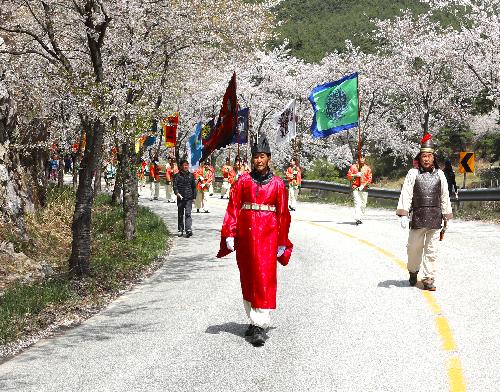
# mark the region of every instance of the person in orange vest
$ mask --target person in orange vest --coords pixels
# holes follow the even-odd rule
[[[359,164],[353,164],[350,168],[347,174],[347,178],[352,182],[352,186],[355,214],[355,221],[356,225],[361,224],[365,213],[368,196],[368,188],[372,181],[372,172],[370,167],[366,165],[364,156],[360,155],[358,160]]]
[[[208,206],[208,197],[210,186],[213,181],[213,175],[208,161],[205,161],[194,173],[196,184],[197,193],[195,203],[196,211],[198,214],[202,208],[204,213],[209,213]]]
[[[158,200],[159,195],[160,183],[160,166],[159,166],[157,158],[154,158],[149,167],[150,194],[150,200]]]
[[[174,177],[179,171],[178,167],[173,157],[172,157],[170,158],[169,159],[169,163],[167,163],[165,171],[166,191],[166,199],[168,203],[175,203],[176,201],[175,196],[173,192],[173,181]]]
[[[213,196],[214,190],[213,185],[215,177],[215,169],[211,164],[211,162],[209,162],[209,169],[211,172],[211,181],[209,187],[209,196]]]
[[[143,159],[142,159],[140,164],[138,165],[137,170],[138,185],[140,188],[144,188],[146,186],[145,171],[147,166],[147,162]]]
[[[221,170],[223,179],[221,195],[220,198],[222,199],[225,197],[229,199],[230,191],[232,183],[230,182],[230,178],[231,172],[235,172],[234,171],[230,163],[230,158],[226,158],[226,162],[224,166],[223,166]]]
[[[288,181],[289,208],[292,212],[296,210],[297,198],[302,181],[301,169],[298,164],[298,158],[292,158],[291,165],[287,170],[285,174]]]

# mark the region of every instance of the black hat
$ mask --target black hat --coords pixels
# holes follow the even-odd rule
[[[271,155],[271,151],[269,143],[266,136],[262,134],[257,134],[253,139],[251,150],[252,155],[254,155],[258,153],[267,153],[265,154]]]

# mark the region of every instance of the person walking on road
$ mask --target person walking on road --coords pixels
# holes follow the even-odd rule
[[[458,189],[456,181],[455,174],[452,167],[450,158],[445,161],[445,166],[443,170],[445,176],[447,181],[449,196],[454,195],[457,200],[458,196]]]
[[[301,186],[302,180],[301,170],[298,164],[298,158],[292,158],[291,165],[287,170],[285,174],[288,181],[289,208],[292,212],[296,210],[297,200],[298,194]]]
[[[173,179],[174,177],[179,171],[174,159],[175,158],[169,158],[169,162],[166,166],[165,172],[166,190],[166,199],[167,203],[175,202],[175,195],[173,191]]]
[[[187,160],[182,160],[180,163],[181,170],[174,176],[173,183],[173,190],[177,198],[178,214],[178,233],[179,237],[182,237],[185,231],[187,239],[192,236],[192,206],[196,193],[196,184],[194,175],[189,170],[189,164]]]
[[[364,217],[368,198],[368,188],[372,182],[372,170],[365,162],[365,156],[359,155],[358,164],[353,164],[350,168],[347,174],[347,178],[352,182],[352,189],[355,213],[355,221],[356,225],[362,224],[362,218]]]
[[[157,158],[156,158],[152,160],[149,169],[150,192],[150,200],[158,200],[159,196],[160,184],[160,166],[159,166]]]
[[[208,204],[208,195],[210,191],[210,187],[213,181],[213,174],[209,162],[205,161],[202,166],[197,169],[194,174],[196,181],[196,186],[197,190],[195,204],[197,214],[202,209],[204,213],[209,213]]]
[[[290,215],[285,184],[281,178],[273,174],[269,167],[271,152],[267,137],[258,135],[251,146],[253,170],[249,173],[242,174],[232,188],[222,228],[220,249],[217,257],[223,257],[236,250],[236,258],[239,270],[244,307],[250,324],[245,334],[254,346],[263,346],[266,338],[265,329],[269,326],[271,310],[276,308],[277,272],[277,261],[286,266],[290,259],[293,247],[288,238],[290,223]]]
[[[418,274],[422,263],[424,277],[422,281],[424,290],[435,291],[436,288],[434,284],[438,243],[443,237],[449,221],[453,215],[448,190],[448,185],[445,175],[439,168],[431,135],[427,134],[421,141],[420,151],[415,160],[418,162],[419,167],[410,169],[405,179],[400,196],[396,213],[400,218],[400,224],[403,229],[410,229],[407,247],[409,279],[410,286],[416,286]]]
[[[230,158],[226,158],[226,162],[224,166],[223,166],[221,170],[223,179],[221,195],[221,199],[225,198],[229,198],[230,191],[231,187],[230,177],[233,170],[233,169],[230,163]]]

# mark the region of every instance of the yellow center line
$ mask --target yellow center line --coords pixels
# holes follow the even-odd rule
[[[429,308],[435,317],[436,330],[442,341],[442,347],[445,352],[454,354],[448,360],[448,376],[450,392],[466,392],[466,387],[463,372],[460,360],[456,352],[457,348],[455,342],[449,323],[435,297],[428,291],[420,291],[427,302]],[[368,241],[351,234],[338,229],[313,222],[305,220],[297,220],[320,228],[325,229],[355,240],[377,251],[388,258],[396,265],[407,272],[406,263],[397,257],[392,253]]]

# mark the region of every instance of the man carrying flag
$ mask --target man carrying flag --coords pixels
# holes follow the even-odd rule
[[[213,175],[208,160],[205,160],[202,166],[197,169],[194,174],[196,181],[196,188],[197,190],[195,204],[197,214],[202,209],[204,213],[209,213],[208,206],[208,194],[210,190],[210,187],[213,181]]]
[[[223,197],[229,198],[229,195],[231,187],[230,179],[231,173],[233,169],[230,163],[230,158],[228,157],[225,164],[221,169],[222,173],[223,180],[222,187],[221,195],[221,199],[225,198]]]
[[[291,161],[291,166],[287,170],[285,174],[288,181],[289,208],[292,212],[296,210],[297,198],[299,190],[301,186],[302,180],[301,170],[298,164],[298,159],[294,157]]]
[[[158,200],[159,195],[160,183],[160,167],[158,163],[158,158],[153,158],[152,162],[150,163],[149,170],[150,192],[150,199],[151,201],[156,200]]]
[[[170,156],[169,161],[169,163],[167,163],[165,171],[166,191],[166,199],[168,203],[172,203],[171,202],[175,203],[176,201],[175,196],[173,190],[173,179],[175,175],[179,172],[177,165],[174,158]]]
[[[368,188],[372,181],[372,172],[370,167],[365,164],[365,157],[360,154],[359,157],[358,164],[353,164],[350,168],[347,174],[347,178],[352,182],[352,188],[355,212],[355,221],[356,225],[361,224],[365,213],[368,195]]]

